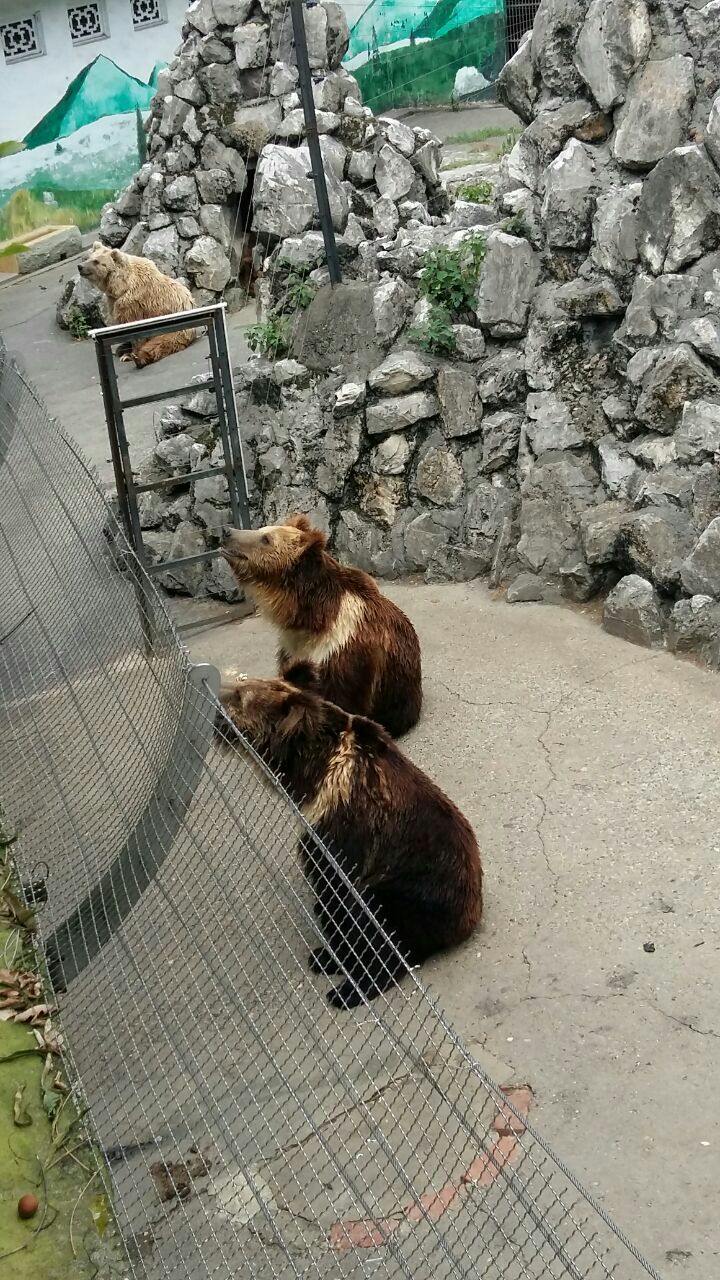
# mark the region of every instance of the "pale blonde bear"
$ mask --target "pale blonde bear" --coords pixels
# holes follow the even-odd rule
[[[89,255],[78,267],[80,275],[104,293],[110,302],[110,316],[112,324],[121,324],[193,309],[194,304],[191,293],[186,286],[161,272],[149,259],[131,255],[95,242]],[[120,355],[123,361],[134,361],[137,367],[141,368],[188,347],[196,338],[196,330],[189,330],[159,335],[138,341]]]

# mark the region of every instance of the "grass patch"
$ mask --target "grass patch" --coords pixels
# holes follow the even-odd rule
[[[291,341],[291,334],[288,323],[282,315],[271,313],[267,321],[250,327],[246,330],[245,337],[247,343],[251,350],[259,353],[273,360],[282,358],[289,352]]]
[[[522,128],[515,128],[508,131],[503,139],[497,153],[501,157],[510,154],[521,135],[523,131]]]
[[[501,126],[497,126],[463,132],[448,136],[445,141],[446,145],[460,145],[481,142],[497,138],[503,138],[507,132],[506,128]]]
[[[116,192],[109,190],[70,190],[44,185],[42,190],[22,188],[14,192],[0,210],[0,240],[11,239],[48,224],[67,225],[77,225],[83,233],[98,226],[102,207],[114,198]],[[42,191],[49,191],[58,204],[46,204],[42,198]]]
[[[519,211],[503,223],[503,230],[508,234],[520,238],[524,238],[530,241],[532,233],[531,229],[522,211]]]

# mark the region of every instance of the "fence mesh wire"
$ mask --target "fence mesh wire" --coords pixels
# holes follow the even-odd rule
[[[90,935],[98,922],[82,912],[69,946],[97,953],[59,997],[71,1078],[89,1106],[93,1131],[110,1169],[117,1217],[132,1276],[156,1280],[300,1277],[481,1277],[485,1280],[603,1280],[657,1275],[589,1199],[538,1136],[518,1122],[498,1126],[506,1098],[466,1053],[414,976],[360,1011],[337,1013],[323,999],[329,982],[308,972],[307,952],[321,941],[296,855],[301,816],[248,749],[222,750],[211,736],[216,702],[193,673],[156,596],[156,644],[146,654],[132,581],[143,572],[131,558],[119,574],[104,536],[110,515],[100,492],[69,437],[51,419],[11,362],[0,354],[0,786],[5,809],[19,831],[17,854],[23,876],[47,863],[49,899],[39,929],[46,943],[114,867],[137,881],[137,902],[102,946]],[[107,901],[107,920],[124,908]],[[131,842],[144,829],[144,847]]]
[[[534,21],[539,5],[539,0],[506,0],[505,9],[506,58],[510,59],[517,51],[524,35],[532,30]]]

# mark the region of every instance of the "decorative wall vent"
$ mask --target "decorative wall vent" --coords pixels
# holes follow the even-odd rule
[[[167,18],[164,6],[160,0],[131,0],[133,26],[136,30],[166,22]]]
[[[91,0],[91,2],[72,6],[68,8],[68,23],[73,44],[79,44],[104,38],[110,34],[103,5],[97,0]]]
[[[0,40],[5,61],[11,63],[34,57],[41,56],[45,53],[39,12],[10,22],[0,24]]]

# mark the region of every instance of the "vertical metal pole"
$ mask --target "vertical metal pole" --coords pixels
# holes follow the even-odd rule
[[[317,126],[303,12],[303,0],[289,0],[293,29],[296,57],[299,79],[299,89],[304,115],[307,140],[312,168],[311,175],[314,181],[330,279],[332,284],[340,283],[342,278],[325,178],[325,173]]]
[[[219,426],[223,450],[224,469],[228,485],[232,519],[235,527],[243,527],[239,501],[236,469],[234,463],[234,455],[229,436],[221,366],[216,337],[215,316],[207,323],[207,331]]]
[[[226,325],[226,312],[224,308],[214,317],[213,331],[217,347],[229,440],[240,509],[241,527],[250,528],[250,522],[247,477],[238,420]]]
[[[107,423],[112,462],[121,517],[127,538],[140,563],[144,568],[144,551],[137,507],[131,488],[132,484],[132,473],[121,405],[114,368],[112,364],[113,354],[111,346],[98,337],[95,343],[100,382]],[[133,571],[133,582],[139,610],[146,651],[151,652],[153,645],[154,617],[144,578]]]

